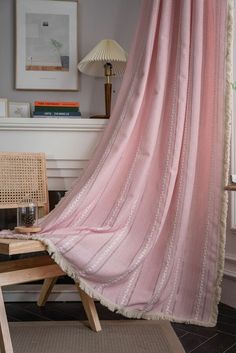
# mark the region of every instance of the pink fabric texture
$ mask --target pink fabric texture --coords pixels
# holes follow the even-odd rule
[[[109,123],[93,158],[81,177],[53,211],[41,222],[42,230],[37,237],[47,244],[49,251],[61,267],[80,284],[84,290],[110,308],[130,317],[154,319],[160,318],[209,326],[215,325],[219,296],[220,268],[222,264],[222,238],[220,225],[222,208],[224,147],[224,113],[227,0],[144,0],[140,18],[121,89]]]

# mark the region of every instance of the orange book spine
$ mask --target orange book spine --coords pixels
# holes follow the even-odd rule
[[[42,106],[46,107],[49,106],[53,107],[51,106],[60,107],[78,107],[80,106],[79,102],[57,102],[41,101],[35,101],[34,104],[36,106]]]

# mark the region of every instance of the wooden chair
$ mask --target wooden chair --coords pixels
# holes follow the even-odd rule
[[[45,251],[46,247],[38,240],[28,240],[0,238],[0,253],[7,255],[31,254],[32,256],[25,258],[0,262],[0,348],[2,353],[13,353],[13,349],[9,329],[5,308],[2,292],[2,287],[9,285],[24,283],[44,279],[44,283],[37,303],[40,306],[45,305],[47,299],[55,282],[59,276],[65,275],[61,268],[53,261],[49,255],[38,256],[34,253]],[[0,209],[15,208],[26,198],[36,201],[43,214],[47,214],[49,209],[45,156],[41,153],[0,153]],[[85,292],[80,289],[78,284],[76,284],[79,291],[80,297],[87,315],[91,329],[97,332],[101,330],[100,323],[94,302]]]
[[[45,155],[42,153],[22,153],[0,152],[0,208],[3,209],[17,208],[19,204],[28,199],[34,200],[42,210],[43,214],[47,214],[49,210],[48,192],[47,185],[46,166]]]

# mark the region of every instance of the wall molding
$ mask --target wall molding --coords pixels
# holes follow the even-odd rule
[[[224,277],[225,277],[236,280],[236,272],[235,271],[231,271],[226,269],[225,271],[224,269]]]
[[[230,226],[231,230],[232,233],[236,233],[236,193],[232,191],[231,192],[230,198],[231,206],[231,222]]]
[[[234,280],[236,280],[236,255],[230,254],[226,254],[225,257],[224,278],[225,277],[230,278]]]
[[[231,262],[235,263],[236,266],[236,255],[231,254],[227,253],[226,252],[225,259],[227,262]]]
[[[68,190],[73,183],[81,174],[83,170],[87,165],[89,160],[87,159],[81,160],[83,159],[63,159],[55,156],[55,159],[49,158],[46,159],[47,170],[48,186],[49,190]]]
[[[83,170],[92,156],[97,144],[108,121],[107,119],[90,119],[38,118],[0,118],[0,151],[25,152],[45,152],[47,164],[48,190],[68,190],[76,178],[80,176]]]

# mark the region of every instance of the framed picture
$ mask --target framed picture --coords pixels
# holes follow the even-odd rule
[[[8,100],[6,99],[0,98],[0,118],[3,117],[8,117]]]
[[[8,110],[9,112],[9,117],[14,117],[29,118],[30,116],[30,103],[14,102],[9,102]]]
[[[16,89],[39,90],[78,90],[78,71],[77,66],[78,62],[77,43],[77,2],[73,1],[36,0],[16,0]]]

